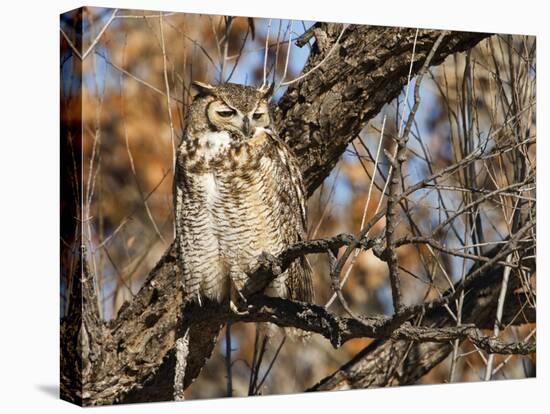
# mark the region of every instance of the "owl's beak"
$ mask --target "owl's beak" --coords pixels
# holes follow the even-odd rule
[[[244,117],[241,129],[243,133],[246,137],[249,137],[251,132],[250,124],[250,120],[248,117]]]

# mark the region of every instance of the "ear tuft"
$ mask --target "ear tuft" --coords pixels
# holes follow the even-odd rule
[[[192,81],[192,86],[200,93],[198,94],[202,94],[206,95],[212,93],[214,86],[211,85],[207,83],[205,83],[198,81]]]
[[[263,95],[264,98],[268,98],[272,96],[274,89],[274,83],[270,83],[272,84],[262,85],[259,89],[259,90]]]

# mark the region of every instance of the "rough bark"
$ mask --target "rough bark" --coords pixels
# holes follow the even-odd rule
[[[175,355],[173,350],[175,341],[182,333],[182,322],[203,313],[206,308],[181,315],[183,301],[177,285],[180,270],[172,245],[151,272],[144,285],[134,299],[120,310],[115,320],[108,324],[101,323],[96,307],[83,305],[81,318],[76,316],[63,320],[61,330],[73,340],[67,343],[80,346],[78,355],[72,355],[75,348],[62,350],[62,367],[75,374],[62,377],[62,397],[84,405],[100,405],[122,402],[152,401],[172,399]],[[276,123],[281,134],[295,152],[300,161],[308,193],[312,194],[330,172],[347,145],[382,107],[397,96],[406,83],[416,30],[360,26],[348,26],[339,43],[323,64],[302,80],[290,86],[275,110]],[[185,387],[193,381],[212,352],[223,318],[195,320],[191,325],[189,353],[185,376]],[[319,24],[306,36],[314,35],[316,40],[304,73],[317,66],[327,55],[342,29],[342,25]],[[432,65],[440,63],[449,55],[471,48],[488,35],[480,33],[451,32],[445,38],[432,60]],[[418,71],[440,32],[431,30],[419,30],[412,74]],[[93,302],[94,292],[86,289],[93,277],[83,265],[83,271],[74,279],[82,283],[82,300],[77,297],[73,300],[75,304]],[[80,375],[83,381],[74,382]],[[221,313],[214,309],[212,315]]]

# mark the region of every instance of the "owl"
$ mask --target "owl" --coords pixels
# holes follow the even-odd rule
[[[177,150],[174,184],[174,197],[176,240],[183,270],[183,289],[187,300],[208,301],[231,304],[248,280],[248,272],[263,251],[276,255],[287,247],[304,239],[306,235],[306,213],[304,189],[301,174],[295,158],[288,146],[279,138],[273,127],[268,103],[274,88],[265,87],[257,88],[237,84],[227,83],[215,86],[194,82],[198,92],[190,106],[182,143]],[[297,260],[268,286],[264,293],[270,296],[308,302],[313,300],[311,272],[306,260],[302,258]]]

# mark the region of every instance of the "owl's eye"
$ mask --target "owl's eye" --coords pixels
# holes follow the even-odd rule
[[[223,110],[217,111],[217,114],[222,117],[225,118],[227,118],[232,116],[236,113],[235,112],[234,110],[227,109],[229,110]]]
[[[255,120],[259,120],[264,114],[263,112],[255,112],[253,115],[253,119]]]

